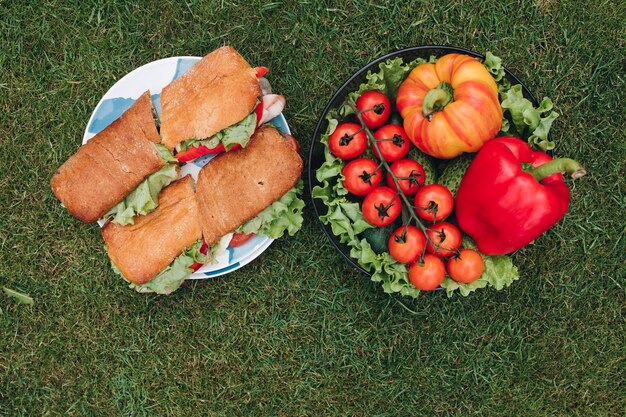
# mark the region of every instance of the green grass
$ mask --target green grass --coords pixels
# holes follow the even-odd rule
[[[624,69],[626,7],[623,2],[585,1],[490,2],[482,1],[403,2],[278,2],[249,5],[245,2],[161,2],[157,5],[116,3],[0,1],[0,284],[29,293],[36,300],[33,307],[18,305],[0,293],[0,416],[48,415],[317,415],[394,416],[433,415],[572,415],[617,416],[626,413],[624,309],[625,212]],[[467,298],[447,299],[444,294],[424,295],[415,302],[388,296],[345,263],[326,241],[309,205],[303,229],[295,238],[280,239],[253,263],[226,277],[189,284],[170,297],[142,296],[129,291],[110,270],[97,227],[82,225],[61,208],[49,189],[49,176],[78,148],[87,119],[101,96],[117,79],[141,64],[172,55],[201,55],[223,44],[235,45],[253,65],[270,66],[273,87],[288,97],[287,118],[306,155],[316,119],[336,87],[369,60],[394,49],[423,44],[449,44],[497,54],[539,96],[551,96],[562,115],[554,125],[557,153],[582,160],[590,173],[572,187],[572,205],[564,220],[515,257],[523,278],[505,291],[482,290]]]

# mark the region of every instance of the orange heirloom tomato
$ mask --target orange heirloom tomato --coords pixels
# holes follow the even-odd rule
[[[465,152],[476,152],[485,142],[494,138],[501,128],[502,118],[502,109],[499,102],[497,86],[493,78],[483,64],[473,57],[461,54],[447,54],[438,59],[435,64],[422,64],[413,69],[406,80],[399,87],[396,105],[404,120],[404,127],[411,141],[422,151],[432,156],[443,159],[451,159]]]

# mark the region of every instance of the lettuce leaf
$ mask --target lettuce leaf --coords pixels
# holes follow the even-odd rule
[[[537,108],[529,100],[524,98],[521,84],[511,86],[507,78],[499,57],[487,52],[485,59],[483,64],[492,75],[498,86],[499,96],[503,113],[502,132],[525,139],[534,147],[544,151],[550,150],[555,147],[555,143],[549,140],[548,135],[552,124],[559,114],[553,110],[553,102],[545,96]]]
[[[239,144],[242,147],[246,147],[256,127],[257,117],[255,112],[253,111],[241,121],[224,129],[207,139],[193,139],[185,141],[181,144],[181,151],[185,151],[191,147],[198,147],[202,145],[212,149],[222,143],[225,148],[228,152],[235,144]]]
[[[193,272],[191,266],[196,262],[203,264],[207,262],[208,257],[200,252],[203,240],[199,239],[190,248],[185,248],[181,254],[165,269],[145,284],[138,284],[130,283],[129,287],[141,293],[149,293],[151,292],[168,295],[179,288],[183,281],[189,278]],[[111,264],[114,272],[126,279],[116,267],[114,264]],[[209,253],[211,253],[213,246],[220,246],[216,244],[209,248]]]
[[[113,217],[112,222],[118,224],[123,225],[134,224],[134,216],[147,214],[155,209],[158,205],[158,196],[161,190],[168,185],[178,177],[178,173],[176,165],[168,163],[158,171],[149,176],[134,190],[123,200],[107,212],[103,218]]]
[[[279,199],[273,203],[256,216],[241,226],[235,231],[238,233],[246,233],[263,234],[275,239],[280,238],[286,232],[292,236],[301,228],[303,222],[302,211],[304,207],[304,201],[297,196],[302,193],[303,187],[303,181],[299,180],[295,187],[290,190]]]
[[[170,163],[178,163],[178,161],[172,154],[166,146],[161,144],[156,144],[156,146],[159,152],[161,157],[165,162]]]

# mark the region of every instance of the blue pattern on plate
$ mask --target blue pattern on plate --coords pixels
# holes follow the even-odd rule
[[[88,127],[88,133],[96,134],[100,132],[123,114],[136,100],[136,98],[129,98],[117,97],[103,100],[96,110],[91,123]],[[161,115],[160,97],[160,93],[151,95],[151,99],[159,116]]]
[[[174,76],[172,80],[174,80],[178,78],[187,72],[194,64],[200,60],[199,58],[179,58],[177,62],[176,70]]]
[[[205,276],[209,277],[226,272],[237,268],[241,264],[238,262],[233,264],[232,264],[220,269],[204,273]]]

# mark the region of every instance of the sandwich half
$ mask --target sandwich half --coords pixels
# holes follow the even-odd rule
[[[202,253],[202,230],[200,224],[199,212],[191,177],[187,176],[164,188],[159,195],[159,206],[149,214],[137,217],[132,225],[119,225],[109,222],[101,230],[114,270],[130,282],[132,287],[141,292],[153,292],[168,294],[178,288],[183,281],[191,275],[195,262],[199,265],[206,262],[206,255]]]
[[[167,162],[175,161],[167,150],[159,144],[160,138],[156,128],[149,91],[145,91],[126,112],[85,144],[58,169],[51,179],[51,187],[54,194],[71,213],[83,222],[89,223],[101,219],[104,215],[119,217],[118,222],[127,222],[132,220],[134,214],[144,214],[156,207],[156,197],[161,188],[168,184],[178,176],[177,166]],[[125,200],[130,195],[130,200]]]
[[[300,155],[274,127],[265,124],[255,133],[247,147],[218,155],[200,171],[196,187],[196,196],[198,203],[204,240],[209,246],[219,241],[224,235],[233,232],[266,234],[273,238],[280,237],[286,229],[291,235],[300,228],[302,221],[302,208],[304,204],[297,195],[303,164]]]
[[[172,151],[176,150],[176,158],[181,162],[187,162],[209,153],[217,153],[246,146],[252,134],[261,122],[280,113],[284,105],[284,97],[270,94],[264,97],[259,78],[268,70],[263,67],[254,68],[232,47],[226,46],[217,49],[207,55],[198,62],[186,73],[166,86],[161,92],[161,128],[162,144]]]

